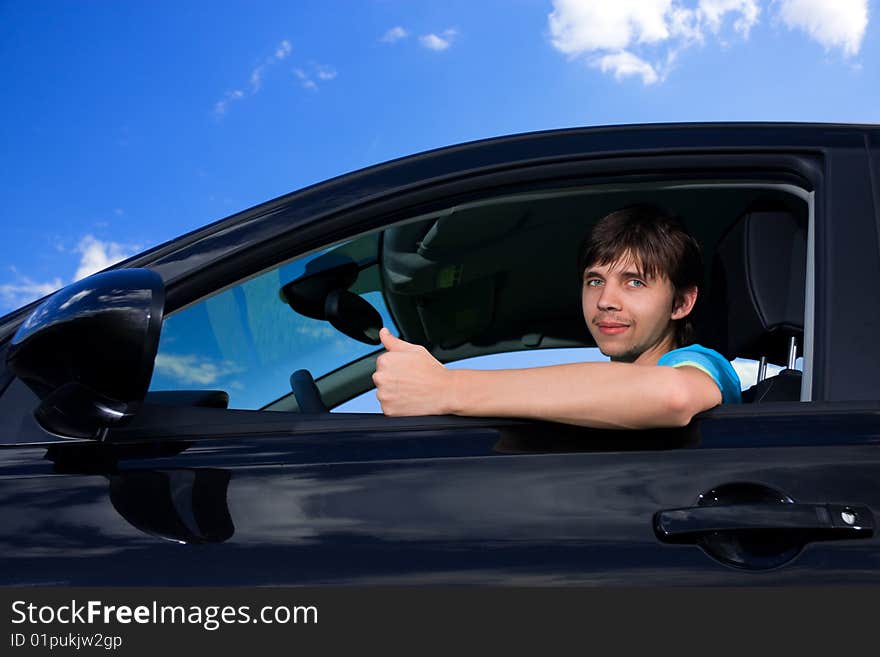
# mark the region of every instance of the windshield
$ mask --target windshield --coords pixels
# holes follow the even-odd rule
[[[229,408],[259,409],[291,391],[289,377],[297,369],[307,369],[316,378],[381,348],[349,337],[324,320],[310,318],[293,310],[280,293],[282,287],[309,272],[320,271],[323,262],[354,261],[360,269],[355,282],[348,288],[370,303],[379,313],[385,326],[397,333],[382,296],[376,260],[378,235],[373,234],[285,264],[201,301],[166,318],[164,322],[150,390],[225,390],[230,396]]]

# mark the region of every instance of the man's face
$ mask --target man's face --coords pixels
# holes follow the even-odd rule
[[[582,305],[586,324],[601,352],[615,361],[655,364],[662,355],[674,347],[674,320],[685,316],[691,309],[693,300],[686,307],[674,310],[675,290],[668,277],[648,278],[639,274],[639,268],[633,259],[628,254],[607,265],[591,265],[583,272]]]

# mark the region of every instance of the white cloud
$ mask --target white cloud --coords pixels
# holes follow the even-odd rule
[[[176,355],[159,353],[156,357],[154,367],[156,372],[173,379],[177,382],[184,384],[210,385],[215,383],[225,376],[242,372],[243,368],[230,361],[216,362],[204,357],[196,355]]]
[[[296,325],[293,329],[298,335],[317,340],[322,341],[326,339],[339,337],[339,332],[328,323],[316,320]]]
[[[52,293],[61,288],[64,284],[61,278],[56,278],[50,281],[40,282],[16,273],[18,278],[15,283],[7,283],[0,285],[0,304],[6,309],[10,310],[18,308],[30,302]]]
[[[706,28],[716,34],[721,31],[724,21],[730,15],[733,19],[733,28],[745,37],[757,22],[760,10],[757,0],[698,0],[687,5],[681,0],[616,0],[612,2],[601,0],[554,0],[554,11],[548,15],[551,42],[560,52],[572,56],[603,50],[618,51],[637,45],[661,43],[676,39],[703,41]]]
[[[628,76],[641,76],[644,84],[652,84],[658,81],[659,77],[653,66],[635,55],[627,51],[604,55],[594,63],[603,73],[611,71],[618,80]]]
[[[251,88],[251,94],[253,95],[261,91],[264,75],[268,67],[287,58],[292,53],[292,46],[289,40],[283,40],[276,49],[273,56],[266,58],[265,62],[259,65],[252,70],[249,80]]]
[[[665,78],[680,53],[692,45],[705,42],[709,36],[726,45],[725,29],[736,38],[747,39],[761,17],[761,3],[757,0],[578,0],[553,0],[553,10],[548,16],[549,39],[554,48],[572,59],[582,59],[592,66],[621,79],[631,76],[639,76],[644,84],[652,84]],[[763,3],[776,11],[777,17],[789,28],[802,31],[828,49],[840,48],[847,57],[859,53],[868,22],[867,0],[773,0]]]
[[[97,239],[91,235],[85,235],[74,250],[81,254],[79,265],[74,276],[74,280],[79,280],[104,269],[131,256],[141,248],[136,245],[126,245],[114,242],[105,242]]]
[[[293,70],[294,75],[300,80],[302,87],[308,89],[313,90],[317,89],[317,85],[303,69],[297,68]]]
[[[261,89],[262,85],[262,80],[263,72],[265,67],[266,66],[262,65],[255,68],[252,72],[249,80],[251,87],[251,93],[255,94]]]
[[[48,281],[36,281],[19,273],[15,267],[10,267],[16,281],[0,284],[0,307],[10,310],[18,308],[37,299],[52,293],[70,283],[102,270],[129,257],[142,249],[139,246],[99,240],[89,234],[81,239],[73,249],[66,249],[62,243],[55,243],[56,250],[63,253],[74,251],[81,256],[75,273],[72,280],[65,282],[60,276]]]
[[[450,28],[442,32],[442,36],[432,33],[420,36],[419,40],[422,46],[428,49],[436,51],[442,51],[447,49],[451,46],[452,42],[457,35],[457,30]]]
[[[318,78],[322,80],[330,80],[334,79],[337,75],[336,70],[331,67],[322,65],[318,65],[316,68],[316,73]]]
[[[867,0],[778,0],[779,9],[778,16],[789,28],[802,30],[828,50],[839,47],[846,56],[853,56],[859,52],[868,22],[868,13]]]
[[[673,6],[668,12],[669,32],[673,40],[677,40],[681,45],[676,50],[686,45],[697,43],[705,43],[702,21],[704,17],[699,11],[683,7]],[[709,28],[717,33],[718,29]],[[720,29],[720,20],[717,28]]]
[[[714,39],[726,46],[729,38],[748,39],[752,30],[759,22],[763,8],[772,13],[788,27],[805,33],[828,49],[839,48],[847,57],[859,53],[868,23],[867,0],[764,0],[685,0],[553,0],[553,11],[547,16],[548,38],[553,47],[571,59],[578,59],[619,79],[636,75],[647,85],[665,79],[679,55],[688,48]]]
[[[699,7],[700,12],[710,30],[716,34],[720,31],[724,16],[728,13],[739,14],[733,24],[735,30],[747,38],[750,30],[757,22],[760,13],[760,9],[756,0],[700,0]]]
[[[266,72],[269,67],[287,58],[293,50],[290,41],[284,39],[276,48],[273,55],[266,57],[265,61],[254,68],[249,77],[250,95],[255,95],[261,90]],[[214,115],[218,120],[224,116],[228,110],[231,103],[243,99],[245,95],[241,89],[234,89],[236,90],[226,92],[223,99],[215,103],[214,108]]]
[[[323,82],[332,80],[337,77],[337,71],[331,66],[313,63],[310,66],[312,74],[301,68],[297,68],[293,69],[293,73],[300,81],[303,87],[310,90],[317,90],[318,86],[312,77],[314,76]]]
[[[610,2],[599,0],[554,0],[554,9],[548,16],[550,42],[558,50],[572,59],[583,58],[591,65],[620,79],[631,76],[639,76],[644,84],[652,84],[664,79],[681,51],[694,44],[705,42],[708,33],[720,37],[726,20],[731,19],[734,31],[743,38],[747,38],[760,13],[757,0],[699,0],[686,4],[681,0],[617,0]]]
[[[245,96],[242,90],[234,90],[225,93],[225,98],[215,104],[214,110],[215,116],[219,117],[224,116],[230,103],[239,100]]]
[[[275,59],[279,61],[283,60],[290,55],[292,51],[292,46],[289,40],[283,40],[279,45],[275,52]]]
[[[432,50],[439,51],[447,49],[450,45],[449,42],[432,33],[433,34],[424,35],[420,37],[420,41],[424,47]]]
[[[388,43],[392,43],[405,38],[409,35],[409,32],[404,28],[400,26],[395,26],[387,31],[380,39],[381,42]]]
[[[672,5],[672,0],[615,0],[611,2],[604,0],[554,0],[554,10],[548,17],[551,39],[551,43],[562,53],[573,56],[599,50],[621,50],[633,43],[653,43],[669,38],[666,16]]]

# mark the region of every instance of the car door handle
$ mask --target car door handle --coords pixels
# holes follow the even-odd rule
[[[811,539],[849,538],[870,537],[874,530],[873,515],[867,507],[826,504],[806,504],[788,503],[766,504],[735,504],[711,506],[699,506],[659,511],[654,516],[655,533],[661,540],[669,542],[693,542],[704,536],[717,532],[772,531],[809,533]]]

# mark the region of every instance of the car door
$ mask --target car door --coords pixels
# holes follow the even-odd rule
[[[719,410],[665,435],[621,435],[528,422],[432,418],[345,417],[328,422],[310,418],[295,426],[276,420],[261,427],[238,424],[235,434],[220,436],[207,411],[184,439],[179,425],[171,439],[130,440],[111,449],[79,444],[6,448],[3,453],[4,581],[8,584],[442,584],[561,585],[859,583],[876,581],[876,539],[865,532],[877,507],[876,405],[827,404],[807,415],[794,404],[746,414]],[[735,521],[752,532],[718,532],[731,505],[747,505]],[[719,515],[677,519],[681,509],[702,509],[707,500],[721,503]],[[815,526],[821,512],[856,515],[855,528],[841,522]],[[658,539],[658,513],[671,515],[665,522],[680,533],[667,542]],[[782,498],[791,502],[791,516],[772,515]]]
[[[614,432],[519,420],[442,417],[389,418],[372,414],[311,414],[230,409],[196,405],[154,405],[103,443],[50,436],[33,421],[34,396],[17,380],[10,382],[0,401],[8,433],[1,451],[0,489],[4,518],[0,532],[5,584],[493,584],[558,585],[863,583],[876,581],[877,538],[872,527],[879,505],[876,403],[870,389],[855,398],[840,384],[834,361],[839,354],[853,376],[867,378],[865,362],[877,362],[869,344],[860,364],[849,358],[844,308],[833,328],[822,318],[839,284],[836,275],[855,265],[835,248],[842,243],[872,244],[866,221],[855,221],[832,241],[828,224],[839,207],[834,182],[816,184],[813,277],[815,338],[807,372],[813,400],[713,409],[683,428],[638,432]],[[862,263],[862,273],[876,263],[876,252]],[[854,164],[849,175],[867,175]]]

